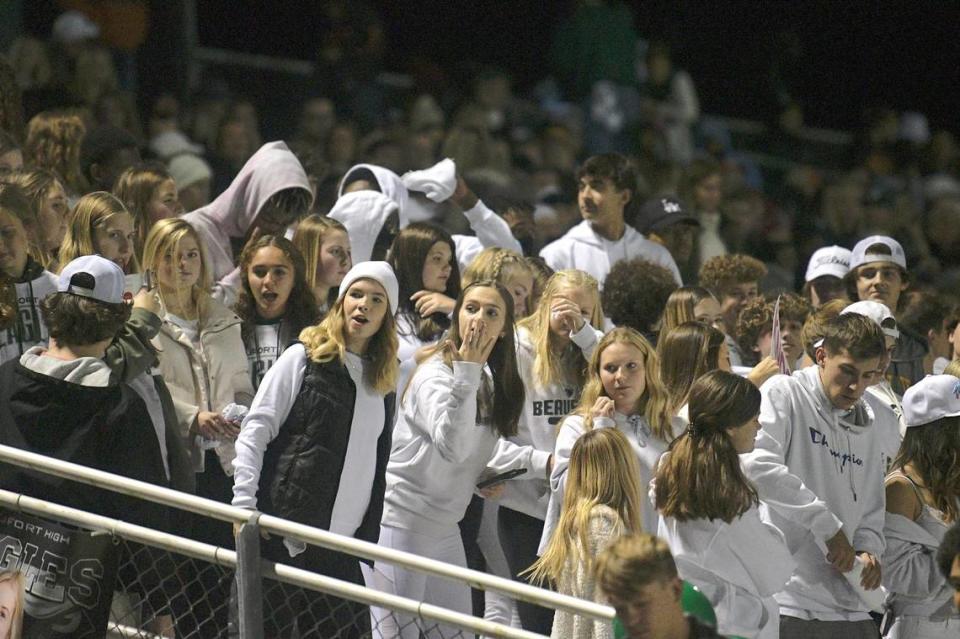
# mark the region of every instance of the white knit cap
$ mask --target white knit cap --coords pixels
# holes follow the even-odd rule
[[[929,375],[919,381],[906,390],[902,398],[903,418],[905,423],[908,428],[927,424],[945,417],[960,416],[960,379],[952,375]]]
[[[212,171],[208,163],[200,157],[188,153],[178,155],[172,158],[168,164],[168,170],[176,185],[178,191],[182,190],[202,180],[212,178]]]
[[[900,334],[897,325],[896,320],[894,316],[886,305],[879,302],[868,300],[853,303],[844,308],[839,315],[848,314],[857,314],[869,318],[877,324],[885,335],[898,340]]]
[[[886,262],[895,264],[905,271],[907,270],[905,253],[900,243],[891,237],[875,235],[860,240],[853,248],[850,266],[851,270],[868,263],[879,262]],[[884,245],[890,249],[891,255],[875,253],[867,253],[868,248],[877,244]]]
[[[823,276],[833,276],[841,279],[846,275],[850,268],[852,252],[848,249],[836,245],[823,247],[815,251],[809,260],[805,276],[805,283]]]
[[[117,264],[98,255],[89,255],[76,258],[67,264],[60,272],[58,282],[58,292],[65,292],[97,300],[109,304],[118,304],[124,302],[125,277],[123,271]]]
[[[342,298],[352,283],[360,279],[371,279],[379,283],[386,292],[391,313],[395,313],[398,307],[399,289],[398,281],[392,267],[385,261],[366,261],[354,265],[346,275],[340,284],[338,298]]]

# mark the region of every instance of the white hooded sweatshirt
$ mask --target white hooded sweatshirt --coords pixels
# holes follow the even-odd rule
[[[667,249],[660,245],[647,239],[632,227],[627,224],[623,236],[616,241],[607,240],[596,233],[588,222],[585,220],[572,228],[562,237],[549,244],[541,250],[540,255],[553,270],[578,269],[591,274],[599,282],[602,289],[604,281],[612,266],[617,262],[625,259],[642,258],[661,265],[671,271],[678,285],[683,285],[678,267]]]
[[[370,190],[363,190],[345,194],[336,201],[328,216],[340,222],[346,228],[351,246],[351,252],[353,264],[370,261],[377,238],[391,214],[398,211],[398,206],[394,200],[379,192]]]
[[[352,167],[345,173],[338,190],[338,198],[337,205],[344,196],[344,185],[349,185],[351,176],[354,172],[365,169],[371,172],[376,179],[380,193],[397,204],[399,217],[399,228],[405,228],[409,222],[407,211],[409,199],[409,194],[406,186],[398,175],[389,169],[380,166],[369,164],[359,164]],[[361,261],[354,258],[354,263]],[[351,249],[355,252],[355,247]]]
[[[228,188],[211,203],[183,216],[197,231],[205,245],[208,265],[213,281],[223,288],[235,289],[239,284],[239,271],[236,267],[230,238],[244,238],[263,206],[270,197],[282,190],[292,188],[301,188],[310,193],[309,181],[300,163],[284,142],[277,141],[265,144],[247,161]],[[225,282],[220,282],[229,275],[234,275]]]
[[[744,470],[756,487],[761,500],[769,507],[772,521],[783,533],[797,563],[797,568],[784,589],[776,596],[781,614],[802,619],[830,621],[856,621],[869,619],[868,608],[844,577],[827,562],[825,542],[841,528],[856,551],[867,551],[879,559],[885,548],[883,533],[885,502],[880,444],[873,429],[874,415],[872,408],[861,398],[849,412],[834,408],[824,392],[817,365],[794,372],[791,376],[775,375],[762,386],[761,426],[754,451],[741,456]]]
[[[717,616],[717,629],[720,635],[749,638],[774,639],[779,636],[779,610],[773,595],[781,590],[789,579],[796,565],[779,529],[768,521],[765,506],[753,507],[729,523],[719,520],[696,519],[682,522],[660,516],[658,535],[668,542],[681,577],[699,588],[710,601]]]

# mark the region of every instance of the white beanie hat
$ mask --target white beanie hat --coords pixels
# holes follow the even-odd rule
[[[399,289],[398,281],[392,267],[385,261],[367,261],[355,264],[345,276],[339,287],[338,299],[343,297],[352,283],[360,279],[371,279],[379,283],[387,293],[390,313],[395,313],[398,307]]]
[[[182,190],[202,180],[212,178],[212,171],[208,163],[201,158],[192,154],[186,153],[175,156],[168,162],[168,170],[176,185],[178,191]]]

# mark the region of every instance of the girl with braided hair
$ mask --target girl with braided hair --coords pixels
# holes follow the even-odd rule
[[[668,541],[681,577],[696,586],[707,596],[716,613],[719,634],[753,638],[777,637],[779,632],[779,607],[773,597],[789,579],[795,566],[781,532],[760,511],[757,491],[741,469],[739,454],[752,452],[759,428],[760,391],[748,380],[730,372],[714,369],[693,382],[689,396],[689,426],[674,441],[659,462],[652,494],[660,516],[658,535]]]
[[[497,247],[489,247],[480,252],[463,273],[461,284],[463,288],[474,282],[483,279],[490,279],[500,282],[510,292],[514,299],[515,316],[519,319],[526,317],[532,309],[528,302],[534,287],[534,274],[532,268],[523,256],[511,250]]]

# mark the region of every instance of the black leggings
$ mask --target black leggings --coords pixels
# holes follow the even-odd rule
[[[513,579],[529,583],[528,578],[519,576],[537,560],[537,551],[543,531],[544,521],[517,511],[501,506],[498,515],[498,535]],[[516,604],[523,629],[549,636],[552,630],[554,610],[518,600]]]

